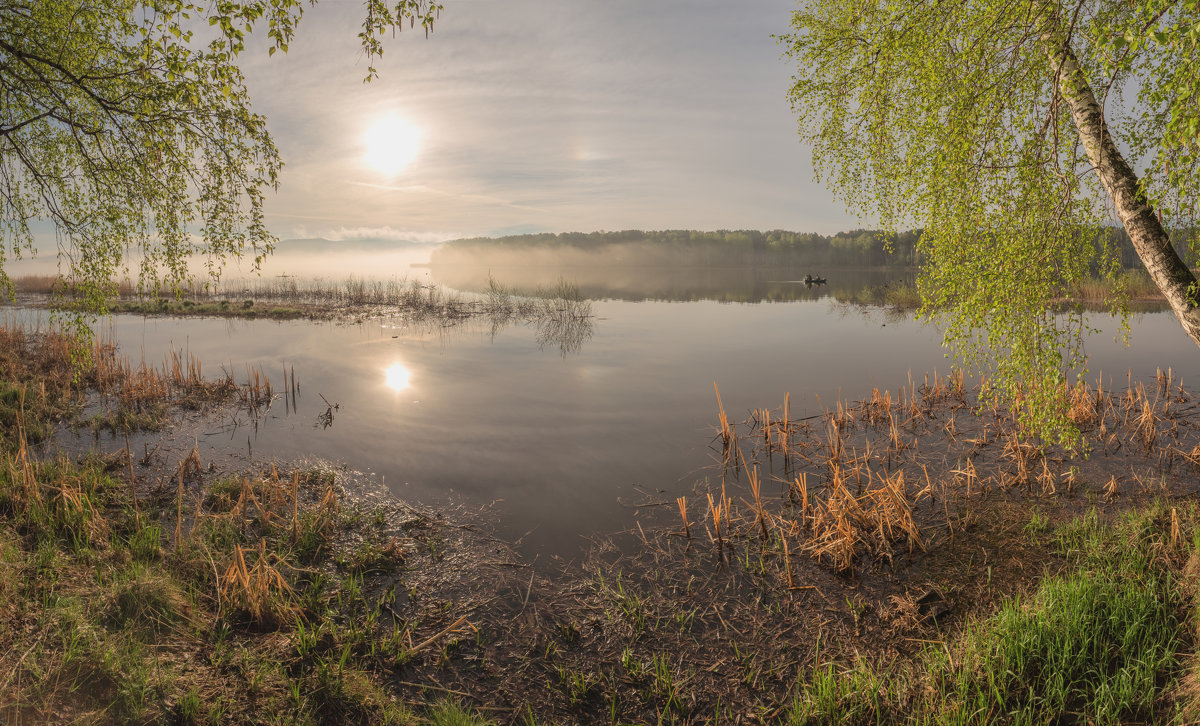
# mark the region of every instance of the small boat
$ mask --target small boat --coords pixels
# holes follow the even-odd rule
[[[827,284],[826,278],[818,276],[814,276],[810,274],[805,276],[804,283],[806,286]]]

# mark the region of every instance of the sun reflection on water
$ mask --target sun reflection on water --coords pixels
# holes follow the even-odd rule
[[[409,388],[411,380],[411,372],[407,367],[400,363],[395,363],[384,371],[385,375],[385,382],[388,387],[397,392],[405,390]]]

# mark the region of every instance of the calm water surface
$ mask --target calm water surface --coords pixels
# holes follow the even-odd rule
[[[384,319],[360,324],[115,317],[108,332],[129,356],[159,362],[168,348],[184,349],[200,358],[209,372],[230,365],[243,380],[246,365],[261,366],[281,388],[283,367],[294,368],[302,388],[298,411],[287,412],[279,399],[259,427],[220,427],[199,437],[205,461],[220,451],[246,453],[248,437],[256,458],[321,457],[372,473],[399,497],[436,506],[451,500],[494,509],[502,536],[519,539],[525,553],[542,557],[576,555],[588,536],[627,529],[634,522],[630,506],[650,493],[660,500],[691,492],[697,481],[718,476],[712,446],[717,413],[712,383],[717,382],[730,417],[741,420],[755,407],[779,408],[789,392],[794,416],[817,413],[838,399],[859,400],[876,387],[894,391],[929,372],[949,370],[937,329],[927,324],[841,306],[818,292],[791,302],[729,303],[606,300],[594,302],[592,334],[575,353],[540,341],[533,326],[508,326],[495,331],[485,322],[433,328]],[[1112,341],[1117,325],[1103,315],[1091,321],[1105,330],[1091,341],[1092,369],[1124,383],[1126,370],[1143,379],[1168,366],[1200,383],[1197,351],[1168,312],[1135,316],[1131,349]],[[328,429],[317,422],[326,406],[321,397],[339,406]]]

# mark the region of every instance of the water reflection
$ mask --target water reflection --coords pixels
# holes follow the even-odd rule
[[[396,392],[404,391],[410,387],[411,379],[411,372],[407,367],[400,363],[395,363],[384,371],[386,385]]]
[[[558,280],[566,280],[577,286],[582,297],[597,300],[658,301],[780,302],[806,301],[827,297],[838,299],[853,298],[864,289],[901,281],[911,281],[916,273],[896,270],[843,268],[814,275],[811,270],[799,268],[727,268],[655,267],[651,268],[573,267],[486,268],[479,267],[436,266],[430,269],[433,281],[451,288],[468,292],[487,293],[491,281],[495,280],[510,288],[532,290],[540,286],[553,286]]]
[[[594,324],[589,305],[586,312],[580,312],[575,309],[581,306],[580,301],[563,301],[564,307],[549,312],[538,319],[536,340],[540,348],[557,345],[564,358],[568,353],[579,353],[584,343],[591,339],[594,333]]]

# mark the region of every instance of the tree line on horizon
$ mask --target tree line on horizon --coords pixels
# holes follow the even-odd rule
[[[742,230],[667,230],[653,231],[635,230],[525,234],[496,237],[463,238],[445,243],[432,252],[431,265],[548,266],[600,265],[605,266],[654,266],[659,265],[760,267],[786,265],[907,268],[920,266],[926,261],[920,245],[921,228],[890,234],[879,230],[854,229],[827,236],[811,232]],[[1125,229],[1111,226],[1098,244],[1109,246],[1122,268],[1132,268],[1141,264]]]

